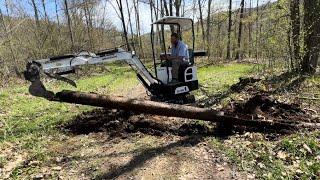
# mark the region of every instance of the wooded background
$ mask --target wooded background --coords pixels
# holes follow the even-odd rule
[[[195,22],[196,42],[196,49],[205,49],[209,55],[208,61],[213,63],[224,61],[248,61],[266,64],[270,67],[278,67],[304,74],[312,74],[316,72],[319,57],[320,43],[320,0],[283,0],[273,1],[251,0],[231,0],[227,1],[213,0],[86,0],[3,0],[0,9],[0,78],[3,85],[22,71],[28,60],[43,58],[61,54],[76,53],[82,50],[95,51],[130,44],[131,50],[135,50],[140,57],[146,60],[151,59],[150,34],[143,33],[141,17],[146,16],[146,12],[141,12],[140,6],[148,6],[151,13],[150,20],[154,21],[164,16],[184,16],[193,18]],[[118,19],[107,19],[110,10],[105,7],[108,2],[117,13]],[[54,10],[48,11],[48,3],[54,3]],[[116,27],[115,22],[121,22],[121,28]],[[26,4],[30,6],[31,10],[24,9]]]

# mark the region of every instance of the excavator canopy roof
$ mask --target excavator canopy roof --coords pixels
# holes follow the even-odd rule
[[[178,25],[182,28],[181,29],[185,30],[191,28],[193,25],[193,20],[191,18],[181,17],[168,16],[164,17],[152,23],[155,24],[164,24],[168,25],[172,24],[174,25]]]

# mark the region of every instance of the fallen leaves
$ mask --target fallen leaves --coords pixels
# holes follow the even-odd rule
[[[278,150],[276,157],[280,159],[285,160],[288,156],[286,152],[280,150],[279,152]]]
[[[4,178],[5,179],[9,178],[13,170],[20,166],[25,162],[27,155],[27,153],[21,153],[23,154],[18,154],[14,156],[13,160],[12,160],[5,165],[4,166],[1,170],[1,172],[0,176]]]
[[[312,154],[312,150],[311,149],[308,145],[304,144],[303,143],[303,148],[309,152],[311,154]]]

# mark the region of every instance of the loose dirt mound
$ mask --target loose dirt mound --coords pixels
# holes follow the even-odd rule
[[[311,114],[302,109],[296,104],[288,104],[282,103],[274,99],[268,95],[263,94],[259,94],[252,97],[245,103],[231,103],[233,104],[226,109],[228,110],[230,115],[234,115],[243,118],[251,118],[264,120],[277,121],[296,123],[301,122],[307,122],[316,123],[320,122],[318,118],[313,118]]]
[[[184,122],[184,120],[176,118],[158,117],[160,116],[142,115],[144,114],[137,115],[133,113],[120,110],[116,110],[104,109],[96,109],[92,111],[86,112],[82,114],[75,117],[75,119],[64,127],[66,130],[74,134],[88,134],[92,132],[105,132],[112,137],[116,136],[123,137],[127,137],[129,133],[133,133],[140,132],[145,134],[152,135],[161,136],[166,134],[170,134],[182,136],[191,135],[210,135],[214,134],[213,128],[212,128],[207,124],[196,121],[192,121]]]

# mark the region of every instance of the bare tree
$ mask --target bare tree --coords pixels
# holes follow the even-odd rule
[[[229,0],[228,18],[229,19],[228,28],[228,35],[227,50],[227,59],[230,60],[231,58],[231,36],[232,20],[232,0]]]
[[[237,47],[236,59],[239,60],[242,58],[241,39],[242,41],[242,29],[244,14],[244,0],[241,0],[240,7],[240,13],[239,28],[238,38]]]
[[[116,0],[116,2],[118,6],[120,13],[120,17],[122,22],[123,32],[123,36],[124,36],[127,48],[127,50],[130,50],[130,46],[129,44],[127,32],[126,28],[124,15],[123,10],[122,0]]]
[[[257,0],[256,5],[256,17],[257,15],[256,20],[256,28],[255,26],[256,32],[256,41],[255,39],[256,43],[255,48],[256,52],[255,59],[256,57],[256,61],[258,61],[259,55],[259,0]]]
[[[252,48],[253,46],[252,41],[253,43],[252,38],[252,22],[250,19],[249,23],[248,34],[249,38],[249,42],[248,55],[250,59],[251,56]],[[250,0],[249,5],[249,17],[253,16],[252,15],[252,0]]]
[[[58,5],[57,0],[55,0],[55,11],[56,15],[57,25],[60,26],[60,23],[58,9]],[[59,27],[59,31],[60,33],[60,29]]]
[[[49,20],[46,9],[45,0],[41,0],[43,9],[44,15],[46,21],[49,22]]]
[[[130,11],[129,7],[128,0],[126,0],[127,11],[128,15],[130,28],[131,36],[131,41],[134,42],[135,41],[132,25]],[[136,51],[134,43],[133,44],[133,50]]]
[[[175,0],[174,4],[176,11],[176,16],[179,17],[180,15],[180,14],[181,0]]]
[[[134,10],[135,8],[136,24],[136,29],[139,40],[139,48],[142,55],[144,56],[143,46],[142,41],[141,33],[140,22],[139,4],[139,1],[137,0],[133,0]]]
[[[198,0],[199,13],[201,14],[199,14],[200,18],[199,16],[200,20],[201,27],[202,33],[202,39],[204,43],[205,41],[205,33],[204,26],[203,17],[202,8],[202,4],[201,0]]]
[[[67,18],[68,27],[69,31],[69,35],[71,42],[72,47],[71,45],[72,52],[74,49],[75,51],[74,40],[72,29],[72,26],[71,19],[69,11],[68,4],[67,0],[64,0],[65,10],[65,14]]]
[[[305,0],[304,3],[304,14],[305,12],[304,21],[304,28],[305,34],[304,38],[305,50],[305,54],[302,63],[302,72],[305,73],[309,74],[313,74],[316,72],[317,64],[319,59],[320,45],[320,13],[320,0],[315,0],[311,1]]]
[[[298,61],[300,61],[300,22],[300,10],[299,5],[300,7],[300,1],[298,0],[291,0],[290,9],[291,30],[292,34],[291,36],[292,36],[293,52],[293,61],[297,63],[298,64],[302,63]],[[292,68],[294,68],[293,65],[292,63]],[[293,63],[292,60],[291,62]]]
[[[208,7],[207,22],[207,30],[206,34],[207,38],[207,45],[208,59],[210,56],[210,44],[211,44],[210,40],[211,24],[211,8],[212,0],[208,0]]]
[[[34,10],[34,15],[36,22],[37,28],[40,29],[40,25],[39,18],[38,10],[35,0],[31,0],[32,5]]]
[[[1,10],[1,7],[0,9],[0,18],[2,27],[4,31],[4,34],[9,34],[7,35],[8,39],[7,42],[8,42],[10,51],[11,52],[11,56],[14,63],[15,61],[15,65],[17,65],[16,62],[16,57],[13,49],[12,40],[11,42],[12,37],[13,37],[11,32],[12,32],[7,26],[7,25],[4,18],[3,14]],[[7,11],[8,13],[8,7],[6,4]],[[9,14],[8,17],[9,19]]]

